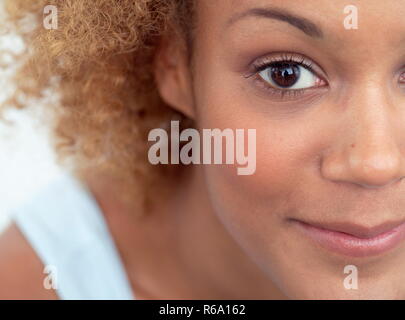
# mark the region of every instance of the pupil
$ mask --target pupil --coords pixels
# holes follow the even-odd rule
[[[300,76],[300,71],[299,67],[295,64],[288,63],[284,63],[280,62],[282,63],[275,63],[271,68],[271,77],[274,82],[279,86],[285,88],[293,86],[298,80]]]

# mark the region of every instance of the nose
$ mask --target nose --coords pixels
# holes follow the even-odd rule
[[[331,146],[322,159],[321,169],[323,177],[336,182],[349,182],[367,188],[376,188],[386,186],[402,179],[405,175],[405,164],[401,147],[401,141],[405,141],[401,135],[404,131],[393,106],[387,103],[387,99],[380,99],[371,103],[365,103],[349,106],[347,110],[351,109],[352,113],[346,118],[345,125],[345,130],[341,130],[339,134],[335,136],[334,141]]]

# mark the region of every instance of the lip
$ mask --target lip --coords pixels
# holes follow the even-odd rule
[[[386,252],[398,246],[405,238],[405,222],[389,222],[373,227],[366,227],[354,224],[346,223],[326,223],[322,224],[292,219],[291,221],[307,236],[325,248],[331,251],[348,256],[355,257],[365,257],[378,255]]]

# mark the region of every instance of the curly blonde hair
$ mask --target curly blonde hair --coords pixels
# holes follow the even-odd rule
[[[83,0],[5,0],[5,7],[13,30],[17,30],[26,43],[27,50],[19,59],[23,62],[15,77],[16,91],[6,106],[22,107],[21,101],[15,97],[41,98],[46,88],[54,86],[60,102],[46,107],[56,112],[55,142],[58,153],[62,159],[69,155],[73,157],[76,170],[79,176],[89,167],[107,171],[124,179],[127,184],[140,187],[144,192],[152,182],[157,170],[152,170],[147,160],[147,134],[151,128],[160,127],[164,121],[178,115],[175,111],[164,104],[157,91],[153,74],[153,60],[161,37],[174,27],[180,29],[186,40],[190,42],[190,23],[193,10],[192,0],[99,0],[95,1]],[[58,28],[52,31],[43,27],[44,9],[45,5],[55,5],[58,11]],[[36,28],[26,28],[27,15],[36,20],[29,23]]]

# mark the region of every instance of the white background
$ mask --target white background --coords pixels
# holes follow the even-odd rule
[[[37,119],[34,110],[25,110],[23,111],[14,111],[7,113],[7,118],[13,120],[14,124],[10,125],[5,125],[0,119],[0,232],[6,227],[9,220],[10,212],[21,203],[31,197],[57,175],[60,171],[59,167],[55,164],[54,155],[48,139],[49,129],[46,122]],[[13,72],[12,69],[0,69],[0,100],[4,100],[11,88],[10,76]],[[20,52],[23,48],[22,42],[14,36],[7,35],[0,37],[0,48],[7,48],[14,52]]]

